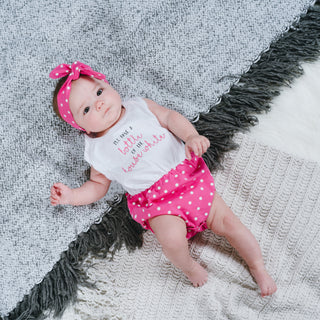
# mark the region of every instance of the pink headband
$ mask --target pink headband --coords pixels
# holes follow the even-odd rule
[[[84,75],[96,78],[96,79],[103,80],[108,83],[109,82],[105,79],[105,75],[92,70],[90,66],[84,64],[76,60],[72,65],[62,64],[58,66],[50,72],[50,78],[55,79],[61,78],[65,76],[69,75],[67,79],[60,89],[57,96],[57,101],[59,112],[62,118],[68,123],[75,128],[80,130],[85,131],[85,130],[76,124],[72,115],[69,105],[69,99],[72,81],[79,79],[80,75]]]

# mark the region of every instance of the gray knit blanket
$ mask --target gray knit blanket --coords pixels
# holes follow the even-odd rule
[[[176,269],[165,257],[154,235],[150,232],[146,232],[142,249],[129,254],[125,249],[116,254],[113,261],[88,258],[86,264],[90,280],[96,282],[97,288],[93,289],[81,288],[77,303],[65,311],[62,320],[135,319],[144,320],[171,319],[206,320],[210,319],[225,320],[229,319],[240,320],[272,319],[309,320],[319,319],[320,309],[320,245],[319,241],[320,223],[320,164],[304,160],[257,142],[251,137],[240,134],[236,140],[241,145],[239,149],[228,154],[223,164],[225,169],[214,173],[217,190],[240,219],[253,233],[260,244],[267,269],[277,282],[278,290],[272,297],[263,298],[259,297],[259,290],[244,262],[225,239],[214,234],[209,230],[197,235],[190,244],[191,255],[209,271],[209,281],[202,288],[194,288],[180,270]]]
[[[1,53],[0,71],[2,79],[0,86],[1,129],[0,154],[1,174],[0,229],[0,314],[5,315],[50,271],[60,255],[76,237],[101,218],[107,207],[105,200],[89,206],[77,207],[51,207],[49,201],[50,186],[57,180],[75,188],[88,178],[88,166],[83,159],[83,136],[56,118],[51,109],[51,96],[55,83],[47,77],[51,69],[60,63],[69,63],[79,60],[106,74],[108,80],[124,97],[143,96],[181,112],[191,120],[201,111],[207,111],[239,78],[271,43],[287,30],[314,1],[310,0],[281,1],[271,0],[262,2],[245,0],[229,1],[210,1],[200,0],[191,2],[162,0],[147,1],[135,0],[121,2],[96,0],[70,1],[23,0],[15,2],[10,1],[0,7],[0,20],[2,25],[0,33]],[[117,185],[113,185],[108,199],[122,191]],[[276,239],[273,243],[266,242],[265,250],[271,250],[270,245],[278,249]],[[262,237],[268,238],[268,227]],[[270,222],[270,227],[277,227]]]

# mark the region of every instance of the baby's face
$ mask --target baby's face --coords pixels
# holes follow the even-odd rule
[[[119,94],[107,83],[102,80],[86,77],[82,77],[72,82],[69,100],[69,106],[75,121],[81,127],[89,134],[92,132],[98,133],[102,135],[108,131],[120,118],[122,111],[122,102]]]

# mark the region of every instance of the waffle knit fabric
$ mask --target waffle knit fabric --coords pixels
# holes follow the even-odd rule
[[[281,151],[256,142],[252,137],[239,134],[236,139],[240,146],[239,150],[229,153],[224,162],[224,169],[214,173],[217,190],[240,219],[253,233],[260,244],[267,269],[277,282],[278,290],[272,297],[261,298],[256,284],[252,278],[244,262],[226,240],[207,230],[197,235],[190,245],[191,255],[208,270],[209,279],[206,285],[200,288],[194,288],[183,274],[166,259],[154,235],[149,231],[144,234],[144,246],[130,255],[125,249],[116,254],[113,261],[90,258],[86,260],[90,280],[97,282],[95,290],[83,288],[79,291],[79,301],[67,309],[61,320],[110,319],[186,319],[201,320],[213,319],[220,320],[293,319],[318,320],[320,312],[320,245],[319,241],[320,219],[320,167],[318,163],[294,157]]]

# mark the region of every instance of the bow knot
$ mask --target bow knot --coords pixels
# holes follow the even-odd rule
[[[85,75],[92,76],[98,79],[105,79],[105,75],[102,74],[95,71],[89,66],[78,61],[76,61],[71,65],[65,64],[61,64],[52,70],[49,75],[51,79],[56,79],[64,77],[69,75],[69,79],[72,81],[73,80],[77,80],[80,76],[80,74]]]

